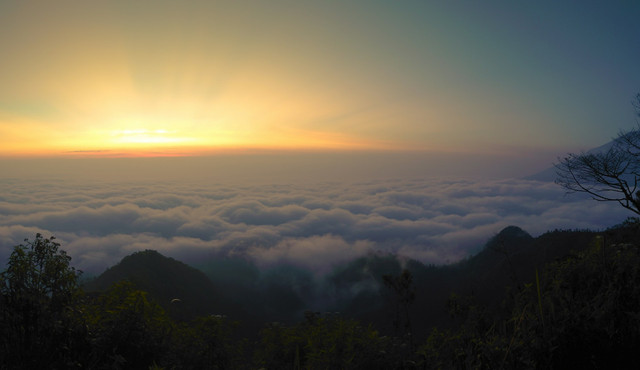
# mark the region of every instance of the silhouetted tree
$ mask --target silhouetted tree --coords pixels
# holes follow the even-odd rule
[[[92,367],[110,369],[126,368],[145,369],[155,363],[162,363],[163,357],[167,354],[172,327],[172,323],[163,309],[154,301],[148,298],[148,293],[137,289],[133,284],[127,281],[122,281],[115,284],[106,292],[98,297],[84,309],[93,344],[93,351],[91,355]]]
[[[403,360],[402,345],[392,338],[382,336],[370,326],[361,325],[358,321],[342,318],[334,314],[320,314],[315,312],[307,311],[305,315],[305,321],[293,326],[276,323],[268,324],[260,333],[261,340],[255,353],[256,365],[261,368],[276,369],[392,369]]]
[[[25,238],[25,243],[15,246],[10,256],[6,270],[0,274],[0,357],[0,368],[67,368],[80,365],[81,354],[84,350],[86,334],[80,313],[75,307],[81,292],[78,285],[79,271],[69,265],[71,258],[64,251],[59,249],[60,244],[54,241],[54,237],[47,239],[38,234],[32,242]]]
[[[610,201],[617,202],[623,207],[635,213],[640,215],[640,192],[638,188],[640,179],[640,127],[626,132],[621,132],[607,149],[597,152],[583,152],[579,154],[571,153],[563,158],[559,158],[559,162],[555,164],[557,176],[556,182],[570,192],[580,192],[589,194],[596,201]],[[638,94],[634,106],[640,116],[640,94]]]
[[[236,338],[235,333],[238,322],[234,322],[222,315],[210,315],[197,318],[189,323],[181,323],[175,330],[173,335],[171,349],[177,360],[172,363],[173,368],[194,369],[233,369],[241,367],[243,356],[244,341]],[[176,366],[177,362],[181,366]]]
[[[640,246],[626,243],[605,245],[604,238],[596,237],[588,249],[565,256],[547,264],[513,296],[504,301],[505,311],[487,311],[469,298],[453,295],[448,303],[451,312],[462,319],[461,325],[453,328],[433,329],[429,338],[418,350],[424,360],[424,367],[430,369],[530,369],[605,368],[619,369],[636,368],[635,353],[640,344]]]
[[[413,283],[413,277],[410,271],[405,268],[399,276],[385,275],[383,277],[384,284],[394,292],[396,297],[396,306],[394,322],[394,327],[398,330],[402,329],[405,334],[409,336],[409,342],[413,348],[413,342],[409,309],[411,304],[415,301],[415,287]]]

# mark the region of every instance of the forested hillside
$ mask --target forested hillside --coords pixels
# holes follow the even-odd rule
[[[70,267],[70,259],[55,241],[39,236],[16,247],[1,278],[2,299],[0,360],[2,368],[130,368],[134,369],[261,368],[277,369],[360,368],[624,368],[640,344],[640,235],[638,219],[634,219],[602,232],[586,231],[552,231],[535,238],[513,225],[494,236],[478,254],[453,265],[427,267],[420,262],[386,254],[372,254],[336,268],[320,282],[290,265],[265,272],[243,260],[212,262],[197,269],[153,251],[136,252],[80,288],[78,282],[79,272]],[[325,311],[314,310],[321,304]]]

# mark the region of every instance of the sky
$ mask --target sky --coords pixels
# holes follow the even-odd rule
[[[457,153],[547,158],[547,163],[559,153],[598,146],[635,124],[631,102],[640,87],[640,28],[637,23],[640,7],[636,1],[586,1],[577,6],[569,2],[458,1],[452,2],[404,1],[135,1],[4,1],[0,3],[0,150],[1,157],[103,157],[184,156],[283,151],[415,151],[427,153]]]
[[[95,275],[132,252],[151,248],[188,263],[221,257],[241,257],[263,267],[289,263],[323,275],[338,264],[373,252],[389,252],[428,263],[448,263],[470,256],[507,225],[517,225],[536,236],[553,229],[605,229],[632,215],[617,206],[567,194],[553,182],[523,179],[545,169],[565,153],[598,147],[638,122],[632,103],[640,88],[640,46],[640,3],[633,1],[582,1],[578,6],[558,1],[245,1],[62,1],[0,1],[0,260],[5,260],[14,246],[38,233],[56,236],[77,267]]]

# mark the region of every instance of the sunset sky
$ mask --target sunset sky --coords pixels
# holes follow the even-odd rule
[[[576,6],[566,2],[465,1],[455,2],[403,1],[252,1],[74,1],[0,1],[0,156],[15,157],[197,155],[252,150],[360,151],[364,150],[505,153],[517,150],[559,152],[596,146],[635,124],[632,99],[640,89],[640,1],[585,1]]]
[[[640,1],[581,1],[577,7],[561,1],[310,1],[294,0],[175,1],[0,1],[0,261],[5,261],[13,246],[37,233],[56,236],[82,270],[98,273],[136,250],[154,249],[181,260],[198,262],[218,256],[243,256],[262,266],[285,263],[326,272],[339,263],[380,250],[430,263],[444,263],[467,257],[506,226],[517,225],[537,236],[555,228],[602,229],[623,221],[630,213],[614,204],[568,195],[548,176],[539,182],[528,176],[551,167],[560,155],[599,146],[638,123],[632,102],[640,87]]]

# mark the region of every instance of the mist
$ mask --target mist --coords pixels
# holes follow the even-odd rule
[[[54,235],[73,259],[72,263],[88,274],[99,274],[125,256],[136,251],[151,249],[191,264],[219,258],[243,258],[262,270],[283,265],[296,266],[316,276],[326,275],[336,267],[369,253],[389,253],[429,264],[443,264],[458,261],[478,251],[487,240],[507,225],[518,225],[535,236],[551,229],[601,229],[626,219],[627,212],[611,204],[597,203],[583,197],[567,195],[554,183],[519,179],[513,176],[538,171],[543,164],[531,167],[503,158],[489,167],[488,157],[477,156],[464,163],[456,156],[432,156],[413,153],[382,155],[301,153],[297,155],[271,154],[190,158],[84,159],[20,159],[3,161],[0,182],[0,257],[5,261],[13,246],[39,232],[46,236]]]
[[[459,153],[435,152],[379,152],[364,151],[358,152],[322,152],[306,151],[294,152],[270,150],[249,150],[225,151],[212,156],[124,158],[89,157],[90,153],[68,153],[70,157],[28,158],[1,158],[0,163],[0,179],[53,179],[68,182],[85,182],[89,180],[116,182],[137,181],[155,181],[242,184],[306,183],[324,181],[369,181],[392,178],[493,178],[522,177],[549,167],[557,155],[552,151],[542,150],[532,151],[507,149],[500,151]],[[92,153],[98,156],[102,153]]]

